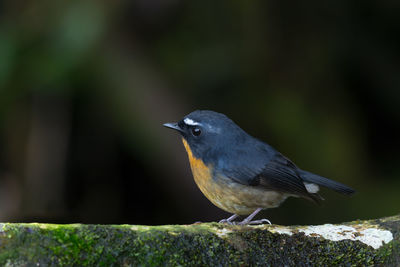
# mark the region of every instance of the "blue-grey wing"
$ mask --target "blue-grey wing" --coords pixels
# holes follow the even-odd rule
[[[223,169],[223,174],[227,176],[234,181],[238,183],[251,186],[256,186],[268,190],[276,191],[292,195],[303,197],[317,202],[322,199],[318,194],[311,194],[307,191],[303,180],[298,172],[300,170],[291,161],[275,150],[273,154],[258,155],[250,157],[245,157],[240,161],[235,161],[240,164]],[[249,161],[248,158],[253,159]]]

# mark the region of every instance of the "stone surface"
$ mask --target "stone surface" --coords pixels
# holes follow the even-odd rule
[[[0,224],[0,266],[8,266],[54,265],[59,266],[110,266],[115,265],[132,266],[143,265],[147,266],[206,265],[212,266],[217,265],[243,266],[250,265],[275,265],[301,266],[338,264],[343,265],[373,265],[398,266],[400,262],[400,215],[375,220],[350,222],[337,225],[328,224],[316,226],[286,226],[272,225],[250,226],[232,226],[215,223],[207,223],[188,225],[147,226],[127,225],[89,225],[75,224],[65,225],[43,224],[20,224],[6,223]]]

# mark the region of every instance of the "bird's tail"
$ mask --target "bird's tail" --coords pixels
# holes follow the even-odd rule
[[[312,183],[331,189],[339,193],[347,195],[351,195],[355,193],[355,190],[343,184],[329,179],[309,172],[301,170],[300,175],[301,177],[305,182]]]

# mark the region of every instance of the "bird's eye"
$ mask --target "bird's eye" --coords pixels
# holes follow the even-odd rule
[[[193,136],[199,136],[201,133],[201,129],[197,127],[193,128],[192,127],[192,132]]]

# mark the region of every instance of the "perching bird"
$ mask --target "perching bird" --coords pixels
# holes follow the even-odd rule
[[[182,136],[183,143],[188,155],[192,172],[196,183],[204,195],[216,206],[235,215],[220,221],[231,224],[236,224],[233,220],[240,215],[250,215],[238,224],[256,224],[270,221],[265,219],[252,221],[253,217],[261,210],[278,207],[288,196],[301,197],[317,203],[324,199],[318,194],[319,186],[326,187],[343,194],[350,195],[355,192],[352,188],[324,177],[306,171],[299,168],[291,161],[269,145],[249,135],[224,114],[205,110],[198,110],[189,114],[177,123],[167,123],[163,126],[177,130]]]

